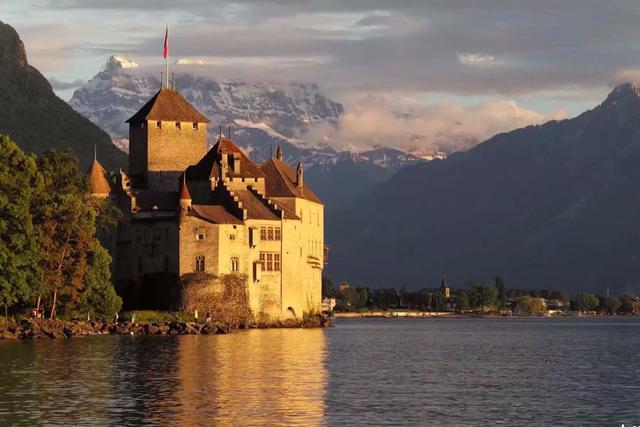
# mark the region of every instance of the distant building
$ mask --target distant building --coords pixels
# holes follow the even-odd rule
[[[329,312],[333,311],[336,305],[336,298],[323,298],[322,303],[322,311],[325,312]]]
[[[447,282],[446,276],[443,276],[440,288],[443,295],[445,299],[449,299],[451,296],[451,290]]]
[[[325,260],[324,233],[324,207],[320,200],[304,181],[304,169],[299,161],[295,169],[284,161],[282,149],[278,146],[277,155],[261,165],[254,164],[231,139],[221,137],[207,153],[206,126],[209,121],[173,89],[162,88],[128,121],[130,132],[129,173],[121,171],[111,185],[103,168],[95,159],[89,172],[92,193],[99,197],[110,197],[123,213],[116,233],[106,243],[114,258],[114,276],[120,293],[131,297],[124,300],[138,307],[172,309],[177,306],[176,295],[181,279],[196,274],[205,274],[219,277],[232,274],[246,278],[250,307],[253,313],[279,318],[321,311],[321,278]]]

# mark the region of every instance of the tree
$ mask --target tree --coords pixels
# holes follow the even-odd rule
[[[527,296],[522,296],[518,301],[517,307],[517,311],[521,314],[532,315],[538,315],[543,313],[545,309],[544,299],[535,297]]]
[[[84,275],[84,289],[80,297],[79,302],[74,311],[83,317],[88,313],[93,318],[98,318],[105,319],[112,318],[120,309],[122,305],[122,300],[116,293],[112,285],[110,269],[111,258],[106,249],[95,240],[92,250],[88,255],[87,268]]]
[[[582,293],[578,298],[578,307],[581,312],[593,311],[597,306],[598,308],[599,300],[595,295],[588,293]]]
[[[38,170],[42,175],[44,184],[41,192],[38,196],[35,217],[39,225],[38,233],[42,251],[41,266],[42,272],[41,281],[48,289],[51,300],[50,318],[55,318],[57,308],[60,303],[73,305],[79,298],[86,267],[87,253],[92,248],[95,232],[95,212],[88,200],[88,184],[86,176],[80,172],[77,159],[70,151],[61,151],[51,150],[38,158]]]
[[[605,300],[605,305],[607,309],[610,314],[615,314],[621,306],[622,304],[620,300],[616,297],[606,297]]]
[[[620,312],[624,313],[629,314],[633,313],[634,303],[634,298],[633,296],[625,293],[621,299],[621,303]]]
[[[469,297],[467,292],[463,290],[462,290],[457,293],[456,302],[456,307],[458,311],[466,311],[470,310],[470,306]]]
[[[40,252],[31,214],[33,193],[39,190],[41,183],[38,176],[34,157],[25,155],[15,143],[7,135],[0,135],[0,272],[0,303],[4,307],[5,315],[14,304],[25,302],[31,297],[38,283],[33,279],[37,276],[39,266]]]
[[[335,287],[334,283],[332,279],[328,277],[323,277],[322,280],[322,297],[325,298],[335,298],[336,293],[335,291]]]
[[[505,285],[501,277],[498,275],[495,279],[495,286],[498,291],[498,302],[501,307],[505,307],[507,304],[507,290]]]
[[[498,300],[498,290],[495,286],[490,284],[486,284],[481,286],[480,291],[480,302],[482,310],[485,311],[495,306]]]

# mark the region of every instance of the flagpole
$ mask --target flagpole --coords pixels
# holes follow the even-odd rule
[[[169,56],[169,52],[168,31],[168,25],[167,23],[166,30],[166,45],[165,66],[165,88],[169,88],[168,60]]]

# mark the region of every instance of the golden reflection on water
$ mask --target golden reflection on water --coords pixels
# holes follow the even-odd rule
[[[182,425],[199,425],[206,423],[243,425],[254,424],[266,425],[283,424],[316,425],[324,423],[325,409],[324,399],[327,385],[327,372],[325,364],[326,350],[325,334],[323,330],[283,329],[268,330],[251,330],[218,337],[194,336],[183,337],[178,341],[176,373],[178,388],[175,395],[177,406],[173,421]]]

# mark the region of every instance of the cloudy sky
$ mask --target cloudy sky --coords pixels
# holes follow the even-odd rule
[[[24,40],[30,62],[50,78],[61,96],[68,98],[74,87],[94,76],[111,53],[122,54],[151,69],[160,65],[165,22],[170,26],[172,60],[196,63],[198,72],[221,78],[317,82],[329,96],[345,104],[346,112],[341,128],[349,138],[386,139],[401,134],[403,142],[418,134],[426,141],[442,143],[479,140],[496,132],[553,118],[570,117],[599,103],[615,83],[640,78],[640,0],[230,0],[226,1],[204,0],[3,0],[0,4],[0,20],[13,25]]]

